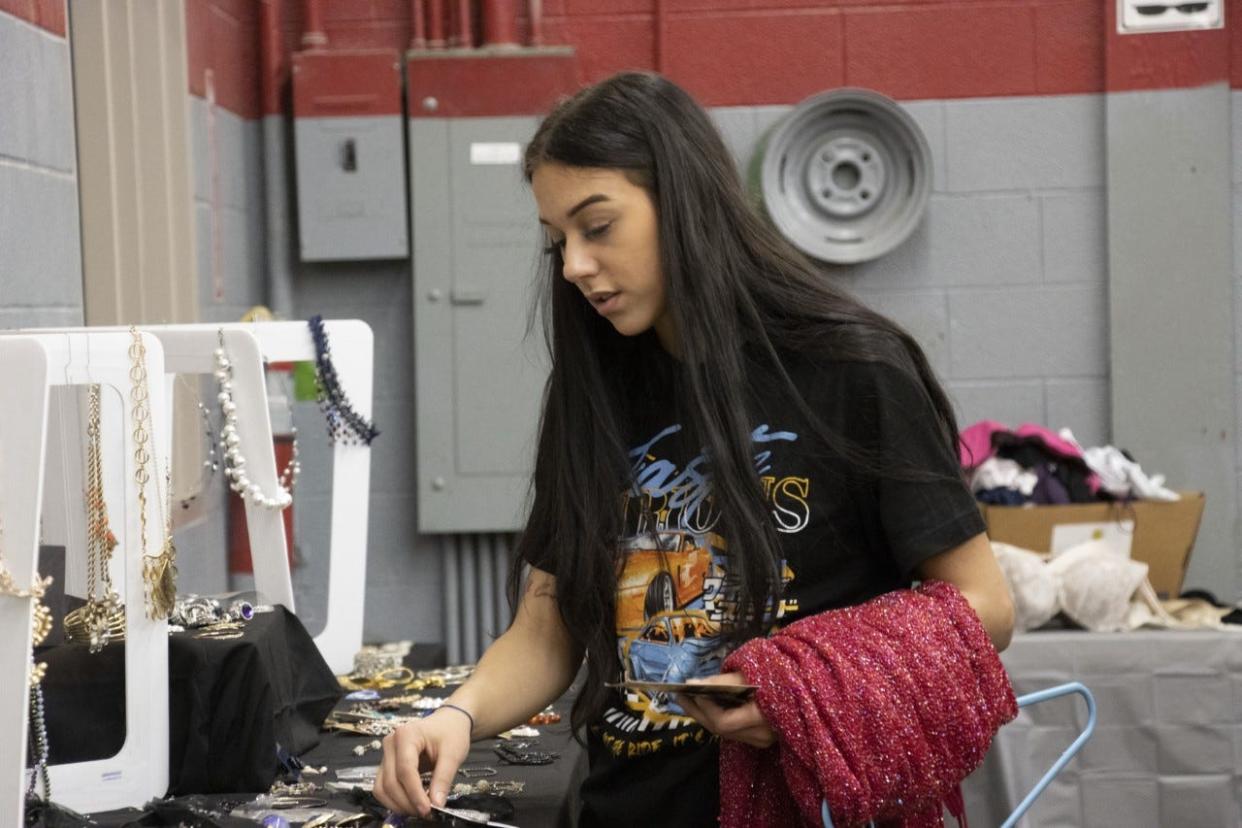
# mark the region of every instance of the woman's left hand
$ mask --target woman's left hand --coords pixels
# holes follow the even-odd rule
[[[753,699],[741,705],[725,707],[715,702],[710,696],[677,694],[676,699],[687,715],[693,718],[709,731],[725,739],[731,739],[758,748],[767,748],[776,743],[777,737],[766,721]],[[746,679],[741,672],[733,672],[695,680],[695,683],[746,684]]]

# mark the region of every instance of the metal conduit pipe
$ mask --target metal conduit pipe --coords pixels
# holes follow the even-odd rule
[[[510,543],[510,536],[506,534],[501,534],[497,536],[497,544],[494,562],[496,588],[494,592],[495,616],[497,624],[495,632],[498,636],[507,629],[511,620],[506,597],[507,593],[506,587],[509,569]]]
[[[462,536],[442,535],[441,550],[444,572],[444,624],[447,662],[451,664],[463,663],[462,652],[461,627],[462,623],[461,604],[459,597],[460,584],[459,571],[459,553],[463,540]]]
[[[408,48],[412,50],[421,50],[427,48],[426,17],[426,5],[425,0],[410,0],[410,25],[411,37]]]
[[[459,48],[474,48],[473,25],[470,0],[454,0],[453,6],[454,22],[454,34],[452,40],[452,45]]]
[[[468,541],[461,546],[460,572],[461,594],[461,605],[463,625],[462,634],[463,641],[462,656],[466,662],[473,663],[478,660],[478,610],[477,593],[478,589],[477,574],[477,556],[478,544],[476,535],[474,543]]]
[[[520,44],[517,27],[518,7],[518,0],[483,0],[484,47],[517,48]]]
[[[327,46],[328,40],[323,19],[323,8],[321,0],[304,0],[304,20],[303,33],[301,42],[303,47],[307,49],[323,48]]]
[[[445,0],[427,0],[427,49],[442,49],[446,46],[445,25]]]
[[[494,566],[495,554],[499,539],[498,535],[490,534],[481,537],[479,566],[480,642],[480,651],[484,650],[496,634],[496,623],[494,593]]]
[[[529,0],[528,5],[529,31],[528,46],[535,47],[541,46],[543,41],[542,30],[542,5],[541,0]]]
[[[260,47],[262,116],[259,121],[262,145],[264,226],[263,238],[266,263],[267,305],[278,318],[294,318],[292,243],[290,216],[292,212],[288,146],[288,126],[283,104],[283,95],[289,76],[289,65],[285,50],[283,28],[283,3],[279,0],[263,0],[260,9]]]

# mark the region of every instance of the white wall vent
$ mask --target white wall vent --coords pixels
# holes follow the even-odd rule
[[[1118,0],[1118,31],[1122,34],[1136,34],[1154,32],[1188,31],[1224,28],[1224,0],[1175,0],[1169,3],[1158,0]]]

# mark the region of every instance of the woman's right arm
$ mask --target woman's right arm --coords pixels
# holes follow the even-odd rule
[[[469,679],[451,695],[449,702],[469,712],[475,727],[461,711],[443,707],[427,717],[404,725],[384,739],[383,759],[374,786],[375,797],[385,806],[399,813],[428,816],[431,802],[443,807],[459,765],[466,757],[472,739],[487,738],[524,722],[566,692],[581,665],[582,651],[570,638],[557,608],[554,576],[532,568],[514,622],[486,651]],[[419,771],[432,769],[431,797],[422,787]]]

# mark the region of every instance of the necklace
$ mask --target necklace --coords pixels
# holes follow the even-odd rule
[[[207,443],[207,456],[202,465],[202,469],[196,490],[188,496],[178,499],[182,509],[189,509],[193,503],[201,494],[205,493],[219,470],[219,463],[217,459],[215,434],[209,411],[195,392],[195,404],[200,414]],[[191,387],[185,380],[183,375],[178,375],[178,380],[184,383],[187,388]]]
[[[3,557],[3,525],[0,523],[0,595],[23,599],[32,599],[32,633],[31,664],[28,690],[29,702],[30,731],[32,735],[33,770],[27,790],[27,798],[35,795],[36,778],[41,781],[43,801],[50,801],[50,780],[48,770],[48,747],[42,681],[46,674],[46,663],[39,663],[34,661],[34,648],[42,644],[52,628],[52,616],[48,607],[41,601],[52,581],[51,577],[41,578],[37,572],[33,573],[31,586],[28,590],[18,589]]]
[[[373,422],[357,413],[341,386],[331,356],[330,345],[322,316],[316,315],[307,320],[316,350],[316,387],[318,404],[326,420],[329,436],[332,443],[363,444],[369,445],[380,434]]]
[[[148,449],[151,429],[145,347],[140,334],[134,326],[129,329],[133,340],[129,347],[132,415],[134,426],[135,470],[139,507],[140,538],[143,552],[143,576],[146,594],[146,609],[148,617],[155,620],[167,618],[175,603],[177,570],[175,564],[176,551],[173,543],[169,515],[163,519],[164,535],[160,552],[153,556],[147,554],[147,505],[146,488],[149,481],[151,459]],[[155,494],[160,511],[165,512],[165,499],[160,499],[157,482]]]
[[[101,410],[101,390],[98,384],[89,386],[88,400],[86,475],[84,496],[87,520],[87,592],[85,605],[67,614],[64,620],[66,636],[70,641],[87,642],[92,653],[100,652],[113,637],[123,638],[125,627],[124,609],[111,581],[110,563],[117,541],[110,529],[102,483]],[[102,589],[97,589],[97,582],[102,580]]]
[[[43,684],[32,683],[29,689],[29,704],[30,730],[33,737],[30,743],[33,767],[27,790],[27,797],[35,796],[36,777],[41,783],[43,801],[51,801],[51,789],[48,768],[49,752],[44,704]]]
[[[53,624],[52,612],[41,600],[54,580],[50,577],[41,578],[36,570],[33,576],[31,587],[25,590],[18,588],[4,560],[3,551],[3,525],[0,523],[0,595],[21,599],[32,599],[32,646],[40,646],[51,631]],[[47,665],[39,663],[32,670],[31,684],[37,684],[44,674]]]
[[[232,365],[224,346],[223,330],[219,330],[219,347],[214,351],[215,365],[214,376],[217,382],[218,392],[217,397],[223,417],[221,440],[224,456],[224,469],[231,490],[254,505],[271,510],[283,510],[293,503],[292,493],[301,469],[295,428],[293,432],[292,454],[289,463],[279,476],[277,490],[274,496],[267,496],[257,483],[253,482],[246,472],[246,460],[240,449],[240,437],[238,431],[237,407],[233,394],[232,380],[233,374]]]

